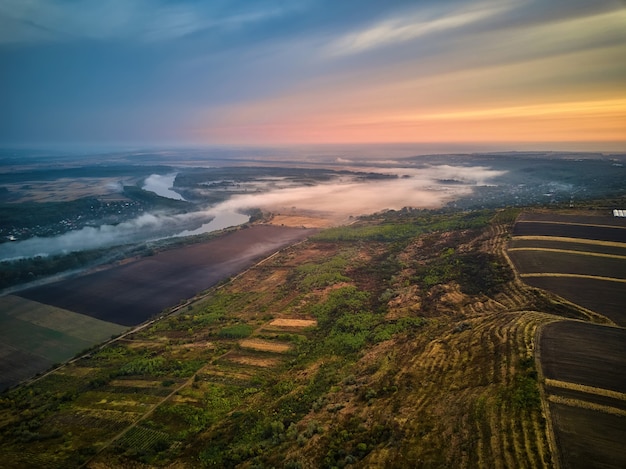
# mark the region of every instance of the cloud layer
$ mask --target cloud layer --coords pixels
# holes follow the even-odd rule
[[[0,114],[0,142],[121,142],[243,144],[370,142],[499,142],[502,148],[517,148],[533,142],[545,149],[559,149],[558,142],[595,143],[605,148],[626,146],[626,110],[622,101],[626,74],[626,7],[621,0],[485,0],[475,1],[343,0],[245,1],[143,0],[4,0],[0,5],[0,63],[4,64],[0,99],[6,112]],[[494,115],[506,112],[504,120]],[[607,103],[600,111],[595,104]]]

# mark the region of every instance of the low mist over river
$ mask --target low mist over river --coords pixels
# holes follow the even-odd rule
[[[103,155],[70,156],[60,165],[58,155],[47,157],[36,152],[20,159],[21,165],[11,165],[11,158],[4,156],[5,170],[0,176],[6,223],[0,228],[0,261],[89,250],[206,233],[247,223],[253,210],[284,214],[304,213],[326,219],[331,224],[342,224],[357,216],[406,207],[430,209],[447,206],[475,207],[568,201],[623,188],[623,155],[578,154],[546,155],[535,153],[430,156],[407,158],[385,158],[384,147],[373,147],[360,158],[358,150],[324,148],[295,151],[292,161],[287,161],[286,152],[232,150],[212,151],[189,150],[118,153]],[[30,203],[44,199],[46,204]],[[397,157],[398,148],[389,152]]]

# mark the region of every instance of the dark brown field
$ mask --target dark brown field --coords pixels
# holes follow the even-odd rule
[[[544,326],[540,337],[541,361],[542,368],[545,378],[574,383],[582,385],[626,393],[626,329],[605,326],[575,321],[558,321]]]
[[[47,369],[53,364],[53,360],[44,358],[6,344],[0,343],[0,391],[15,385],[27,378]]]
[[[519,271],[526,273],[541,273],[572,274],[598,276],[611,278],[626,279],[626,257],[611,257],[599,256],[594,253],[574,252],[570,251],[560,252],[549,250],[525,250],[510,250],[509,255]]]
[[[598,279],[562,277],[527,277],[523,279],[529,285],[548,290],[568,300],[600,314],[622,327],[626,327],[626,283],[612,282]]]
[[[570,224],[543,222],[527,222],[523,221],[516,224],[513,234],[515,236],[526,236],[530,235],[537,236],[551,236],[608,241],[615,242],[626,242],[626,230],[624,227],[610,226],[594,226],[574,224]]]
[[[522,249],[526,248],[537,249],[554,249],[595,253],[622,256],[626,256],[626,244],[622,243],[580,242],[576,242],[577,240],[572,239],[568,240],[556,238],[542,237],[516,237],[511,240],[509,245],[509,249]]]
[[[623,445],[626,440],[626,417],[614,415],[562,404],[550,403],[551,413],[559,430],[556,435],[557,443],[561,450],[561,462],[563,469],[621,468],[626,467],[626,452]]]
[[[538,212],[529,212],[521,215],[515,226],[508,253],[516,268],[528,284],[551,291],[568,300],[607,317],[616,324],[626,326],[626,285],[623,281],[626,277],[626,220],[602,214],[595,216],[591,214],[562,214]]]
[[[261,258],[287,245],[303,239],[316,230],[263,225],[257,225],[247,229],[242,229],[207,242],[167,251],[120,266],[24,291],[19,295],[25,298],[59,307],[107,321],[127,326],[139,324],[163,310],[212,286],[222,280],[240,272]]]

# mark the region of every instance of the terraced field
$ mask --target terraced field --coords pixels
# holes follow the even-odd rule
[[[588,322],[560,321],[543,326],[538,337],[538,348],[548,408],[553,424],[560,465],[569,468],[587,468],[591,467],[614,468],[626,467],[626,453],[622,450],[626,431],[626,328],[626,222],[606,215],[527,213],[516,224],[508,253],[525,283],[550,291],[585,308]]]

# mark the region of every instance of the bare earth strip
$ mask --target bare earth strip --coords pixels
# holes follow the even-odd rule
[[[552,210],[544,211],[527,211],[521,214],[517,222],[540,222],[542,221],[552,223],[568,223],[609,226],[619,226],[626,227],[626,218],[613,217],[612,213],[603,211],[592,213],[578,211],[572,212],[556,212]]]
[[[543,250],[529,251],[509,250],[509,256],[521,274],[544,273],[581,275],[595,277],[626,279],[626,259],[614,257],[586,256],[577,252],[573,254]]]
[[[588,256],[626,260],[626,256],[613,254],[600,253],[584,251],[569,250],[552,248],[532,247],[518,247],[516,248],[509,248],[508,251],[538,251],[547,252],[568,254]]]
[[[288,352],[291,348],[289,344],[269,341],[260,339],[247,339],[239,341],[239,345],[243,348],[261,351],[281,353]]]
[[[618,242],[597,240],[576,238],[553,236],[539,236],[525,235],[523,236],[515,236],[513,239],[514,241],[519,240],[542,241],[556,241],[568,243],[572,243],[592,245],[606,246],[617,247],[626,249],[626,243]]]
[[[273,320],[269,324],[269,326],[276,327],[299,328],[313,327],[317,325],[317,321],[312,319],[294,319],[282,318],[278,318]]]
[[[539,224],[560,225],[566,225],[581,226],[590,227],[607,228],[626,229],[626,227],[612,224],[590,223],[582,223],[571,221],[566,221],[544,220],[520,220],[516,223],[535,223]]]
[[[541,273],[534,273],[520,274],[520,277],[524,278],[545,277],[555,277],[572,278],[589,279],[607,281],[613,282],[626,283],[626,279],[588,275],[578,274],[552,273],[543,272]]]
[[[276,358],[264,357],[260,357],[241,355],[226,356],[227,360],[240,364],[248,365],[265,368],[275,366],[281,361]]]

